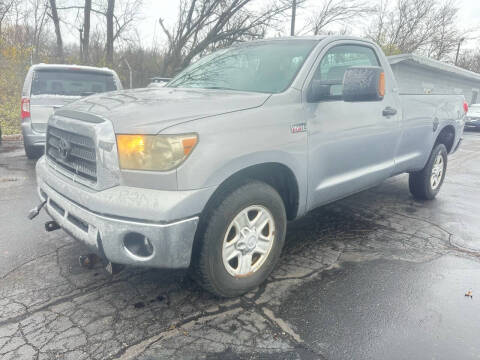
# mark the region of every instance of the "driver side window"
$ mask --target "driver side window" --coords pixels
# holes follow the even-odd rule
[[[356,45],[339,45],[328,50],[321,60],[314,74],[312,81],[316,81],[327,87],[327,99],[341,99],[343,88],[343,79],[346,69],[353,66],[380,66],[379,62],[374,50],[368,46]]]

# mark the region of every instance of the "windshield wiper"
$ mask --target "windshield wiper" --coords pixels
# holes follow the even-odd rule
[[[215,86],[211,86],[209,87],[203,87],[206,89],[213,89],[228,90],[232,90],[237,91],[239,90],[227,87]]]

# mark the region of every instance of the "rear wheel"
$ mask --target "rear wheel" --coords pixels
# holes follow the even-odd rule
[[[412,194],[416,199],[425,200],[433,200],[438,193],[443,183],[445,177],[447,166],[447,150],[444,144],[438,144],[434,148],[426,165],[421,171],[410,173],[409,180],[409,187]]]
[[[253,289],[265,281],[274,268],[279,259],[285,238],[286,224],[286,213],[282,199],[276,190],[263,182],[250,181],[224,197],[219,206],[208,214],[208,221],[198,239],[198,243],[192,259],[192,269],[193,275],[197,282],[208,291],[218,296],[231,297],[243,294]]]

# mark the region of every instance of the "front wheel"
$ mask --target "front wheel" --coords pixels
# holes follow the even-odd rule
[[[266,280],[278,261],[284,244],[286,228],[286,211],[281,197],[274,188],[265,183],[257,181],[250,181],[225,196],[217,208],[208,214],[208,221],[198,239],[199,243],[194,253],[192,261],[192,270],[194,278],[208,291],[218,296],[225,297],[231,297],[241,295],[255,288]]]
[[[443,183],[445,177],[447,166],[447,150],[444,144],[438,144],[434,148],[426,165],[421,171],[410,173],[409,180],[409,185],[410,191],[415,198],[421,200],[433,200],[438,193]]]

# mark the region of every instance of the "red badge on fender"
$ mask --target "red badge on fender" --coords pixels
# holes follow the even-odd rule
[[[306,123],[297,123],[299,124],[295,124],[291,125],[291,133],[307,132],[307,128]]]

